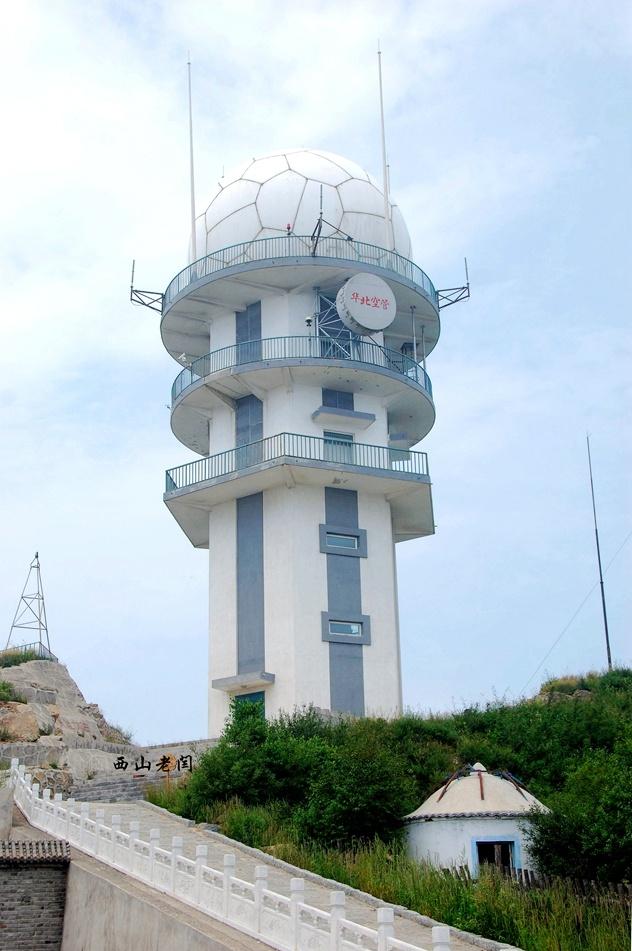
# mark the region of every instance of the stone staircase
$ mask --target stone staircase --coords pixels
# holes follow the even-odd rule
[[[70,794],[75,800],[85,802],[102,802],[106,803],[123,802],[131,802],[144,799],[147,786],[162,786],[165,782],[164,776],[135,778],[131,776],[124,778],[112,778],[108,776],[102,778],[97,778],[74,785]]]

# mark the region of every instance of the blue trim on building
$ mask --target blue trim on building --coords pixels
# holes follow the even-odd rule
[[[520,838],[515,835],[497,835],[483,836],[479,835],[471,837],[471,867],[473,875],[479,875],[479,868],[477,843],[504,842],[508,842],[513,844],[513,853],[512,857],[514,869],[522,869],[522,851]]]

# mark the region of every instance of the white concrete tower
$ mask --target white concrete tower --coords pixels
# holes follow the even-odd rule
[[[210,607],[209,736],[220,734],[232,697],[263,698],[267,716],[305,705],[357,714],[397,714],[402,704],[394,544],[434,532],[430,481],[426,453],[410,450],[431,430],[436,414],[424,362],[439,336],[439,296],[428,276],[410,260],[410,241],[404,221],[395,205],[387,224],[382,189],[356,164],[331,153],[300,149],[251,160],[224,178],[204,214],[197,218],[197,259],[174,278],[162,298],[161,338],[170,354],[184,366],[173,384],[171,422],[175,436],[201,458],[167,471],[165,502],[194,547],[209,548]]]

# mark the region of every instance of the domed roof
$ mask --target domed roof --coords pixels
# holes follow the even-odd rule
[[[481,763],[477,763],[472,766],[467,766],[457,772],[439,789],[430,796],[426,800],[417,810],[405,817],[407,821],[446,818],[461,818],[469,816],[502,816],[506,817],[522,815],[534,808],[546,810],[545,806],[524,788],[511,774],[504,772],[489,773]]]
[[[291,149],[241,163],[222,178],[204,213],[196,218],[196,240],[198,257],[229,246],[257,239],[287,234],[287,225],[296,235],[311,235],[319,217],[322,187],[323,236],[342,232],[356,240],[382,247],[386,246],[383,191],[373,178],[357,164],[333,153],[307,149]],[[394,249],[407,258],[411,254],[410,236],[398,207],[391,204]]]

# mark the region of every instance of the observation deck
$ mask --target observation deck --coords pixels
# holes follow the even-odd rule
[[[218,403],[237,399],[252,392],[265,391],[280,385],[286,372],[299,383],[335,388],[341,384],[352,391],[375,394],[388,401],[389,431],[406,434],[407,445],[414,445],[430,431],[435,419],[431,381],[422,366],[404,354],[361,339],[339,339],[325,336],[303,335],[268,338],[237,344],[214,351],[195,360],[177,376],[172,387],[171,424],[174,435],[189,448],[202,454],[210,452],[207,416]]]
[[[435,533],[427,453],[359,443],[344,443],[329,439],[293,433],[282,433],[167,470],[164,501],[195,548],[209,547],[209,528],[208,511],[217,504],[281,485],[303,484],[343,488],[383,495],[391,505],[394,541],[401,541]]]
[[[215,251],[196,261],[178,273],[169,284],[162,298],[161,335],[166,348],[176,360],[183,352],[190,358],[202,357],[208,351],[208,323],[218,314],[227,310],[241,311],[255,299],[282,292],[296,292],[317,287],[323,292],[334,289],[359,272],[376,274],[386,280],[396,297],[397,313],[388,333],[410,339],[412,320],[419,339],[423,325],[426,355],[431,352],[438,340],[440,330],[438,293],[428,275],[414,263],[396,252],[378,246],[340,237],[321,237],[317,241],[308,236],[289,235],[251,240]]]

